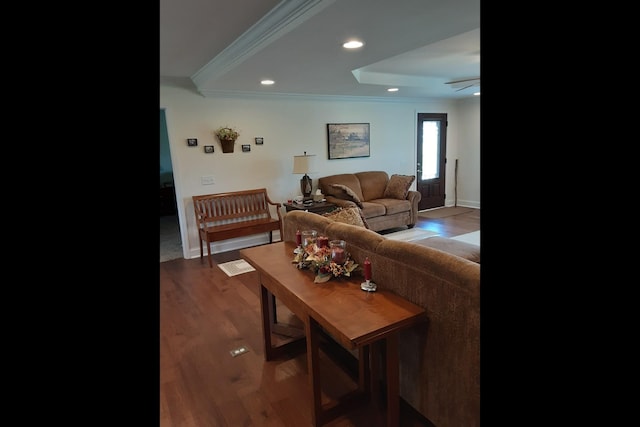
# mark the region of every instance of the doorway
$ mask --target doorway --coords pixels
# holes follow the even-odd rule
[[[417,145],[416,182],[417,190],[422,196],[418,206],[418,211],[444,206],[445,202],[446,166],[446,143],[447,113],[418,113],[417,128]]]
[[[160,186],[159,190],[160,196],[160,262],[183,257],[183,252],[177,208],[175,188],[167,128],[166,123],[165,109],[160,109]]]

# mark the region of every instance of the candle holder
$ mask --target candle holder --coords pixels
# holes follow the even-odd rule
[[[371,281],[372,270],[371,267],[371,263],[368,257],[365,257],[364,263],[364,270],[365,282],[361,282],[361,289],[368,292],[372,292],[376,291],[377,287],[375,283]]]
[[[329,242],[331,261],[337,264],[341,265],[345,263],[347,259],[346,258],[346,242],[343,240],[333,240]]]
[[[361,283],[361,289],[364,291],[371,292],[375,292],[377,289],[377,285],[373,282],[370,280],[366,280],[366,281]]]
[[[318,236],[316,240],[316,245],[317,243],[318,248],[329,247],[329,238],[325,236]]]
[[[303,248],[307,248],[309,245],[314,244],[316,243],[317,235],[317,231],[315,230],[305,230],[301,232],[302,246]]]

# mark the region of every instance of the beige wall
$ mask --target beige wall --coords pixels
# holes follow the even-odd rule
[[[332,174],[370,170],[384,170],[390,173],[415,175],[416,152],[416,125],[417,113],[447,113],[449,124],[447,132],[447,205],[454,204],[454,159],[459,158],[458,187],[458,205],[480,207],[479,188],[480,102],[478,98],[461,101],[406,102],[360,101],[336,98],[273,97],[269,98],[206,98],[192,90],[176,87],[160,86],[160,107],[165,109],[183,245],[187,259],[200,255],[191,197],[195,195],[265,187],[273,201],[282,202],[299,194],[299,175],[292,175],[293,155],[315,154],[313,161],[315,173],[310,174],[316,191],[318,177]],[[326,123],[370,123],[370,157],[362,158],[328,160]],[[234,153],[224,153],[213,133],[219,126],[231,126],[241,131]],[[267,236],[255,236],[250,238],[234,239],[212,245],[215,253],[266,242]],[[201,182],[201,176],[213,176],[214,184],[204,186]],[[198,147],[187,147],[186,138],[198,138]],[[214,145],[214,154],[204,154],[204,145]],[[254,137],[264,137],[264,145],[255,145]],[[241,144],[250,144],[251,152],[242,152]]]

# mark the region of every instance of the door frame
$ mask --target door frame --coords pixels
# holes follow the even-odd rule
[[[183,252],[183,258],[189,259],[189,250],[187,230],[184,205],[179,177],[181,176],[179,169],[179,163],[174,155],[174,151],[171,147],[171,136],[172,132],[170,130],[171,126],[170,122],[169,108],[164,107],[160,107],[160,110],[164,110],[165,116],[165,121],[167,132],[167,138],[169,142],[169,149],[173,173],[175,197],[176,197],[176,208],[178,217],[178,221]]]
[[[445,206],[446,196],[446,167],[447,159],[446,155],[447,141],[448,113],[416,113],[416,159],[415,163],[416,183],[416,191],[420,192],[422,196],[417,210],[423,210],[436,208]],[[439,135],[438,148],[439,153],[437,178],[426,180],[420,180],[422,165],[422,121],[437,121],[441,123]]]

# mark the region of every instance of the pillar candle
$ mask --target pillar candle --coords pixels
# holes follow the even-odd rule
[[[371,263],[368,257],[366,257],[364,263],[364,274],[365,280],[370,281],[371,279]]]
[[[329,241],[328,237],[324,236],[319,236],[317,239],[317,245],[319,248],[328,247],[329,245]]]
[[[343,264],[345,261],[345,250],[339,247],[335,247],[331,249],[331,253],[332,261],[337,264]]]
[[[300,230],[297,230],[296,233],[296,242],[297,246],[301,246],[302,241],[301,238],[301,234]]]

